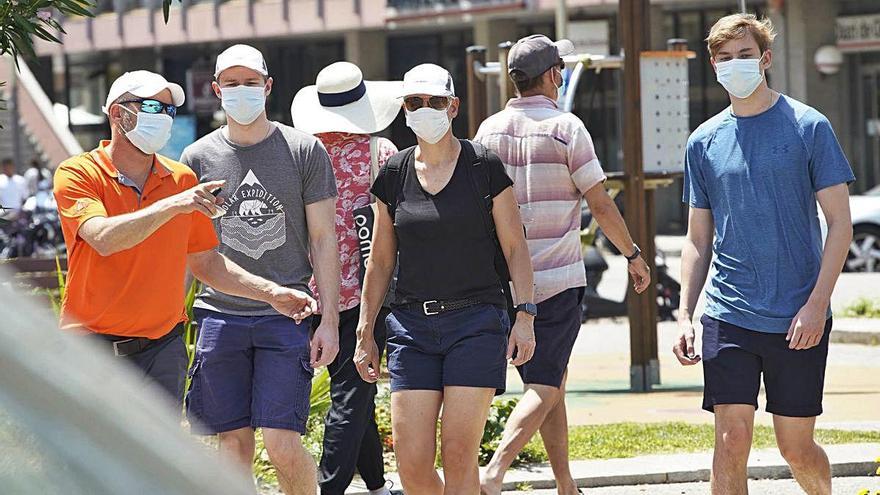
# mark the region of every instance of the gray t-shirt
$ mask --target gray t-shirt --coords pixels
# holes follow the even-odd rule
[[[312,269],[309,257],[309,240],[305,210],[305,205],[337,196],[335,180],[329,156],[318,138],[275,122],[276,129],[263,141],[251,146],[239,146],[229,141],[219,129],[205,136],[185,149],[180,161],[192,168],[202,182],[221,180],[227,181],[220,195],[225,198],[226,214],[213,222],[220,242],[220,252],[249,272],[290,288],[307,291]],[[278,314],[272,307],[264,303],[221,293],[206,286],[195,303],[195,307],[234,315],[261,316]]]

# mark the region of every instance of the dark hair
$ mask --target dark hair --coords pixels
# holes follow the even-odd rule
[[[543,75],[543,73],[534,78],[528,78],[522,71],[514,70],[509,77],[513,82],[517,92],[521,95],[526,92],[536,88],[540,86]]]
[[[0,164],[1,165],[5,166],[10,165],[14,165],[14,161],[12,158],[6,157],[8,158],[4,158]]]

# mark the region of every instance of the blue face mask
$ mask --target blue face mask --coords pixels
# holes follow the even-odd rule
[[[265,109],[265,103],[266,99],[264,86],[245,86],[240,86],[221,88],[221,96],[222,106],[228,117],[240,124],[244,125],[248,125],[252,123],[262,114]]]
[[[172,117],[164,113],[158,114],[153,114],[142,112],[135,112],[123,105],[119,106],[133,115],[137,115],[137,121],[135,127],[129,131],[125,131],[125,135],[132,144],[146,154],[153,154],[162,149],[170,138],[173,121]]]
[[[716,63],[717,80],[724,88],[728,93],[737,98],[742,99],[747,98],[753,94],[763,80],[764,76],[760,65],[763,55],[757,59],[732,59],[728,61],[720,62]]]

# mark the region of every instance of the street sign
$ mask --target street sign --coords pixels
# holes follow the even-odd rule
[[[873,51],[880,50],[880,14],[874,15],[837,17],[837,45],[840,50],[846,52]]]

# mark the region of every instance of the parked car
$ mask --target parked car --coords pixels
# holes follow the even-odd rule
[[[853,227],[853,239],[844,269],[849,272],[880,272],[880,185],[861,195],[851,196],[850,204]]]

